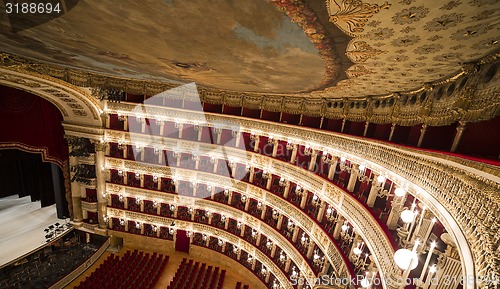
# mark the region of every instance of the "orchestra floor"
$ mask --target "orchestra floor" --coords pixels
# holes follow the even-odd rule
[[[0,199],[0,267],[46,244],[46,241],[44,229],[57,222],[64,223],[64,221],[57,218],[55,205],[41,208],[40,202],[31,202],[29,196],[21,198],[17,195],[6,197]]]
[[[165,270],[155,287],[159,289],[165,289],[173,278],[176,270],[180,264],[183,258],[190,258],[196,261],[207,263],[207,265],[217,266],[226,271],[225,279],[223,289],[234,289],[238,281],[249,285],[251,289],[256,289],[267,288],[261,283],[257,277],[245,269],[242,265],[231,259],[213,251],[195,246],[191,246],[191,250],[190,254],[173,251],[173,242],[145,237],[133,236],[127,238],[124,242],[124,246],[117,254],[121,256],[128,250],[138,249],[144,252],[156,252],[168,255],[170,256],[169,261]],[[67,286],[64,288],[74,288],[97,268],[112,252],[108,250],[86,271]]]
[[[0,267],[45,245],[46,241],[44,229],[57,222],[64,223],[65,221],[57,218],[55,205],[40,209],[40,202],[31,202],[30,196],[21,198],[15,195],[0,199]],[[171,256],[169,262],[164,273],[155,287],[165,289],[172,279],[178,266],[183,258],[190,258],[196,261],[207,263],[207,265],[217,266],[226,271],[223,289],[234,289],[237,281],[250,285],[251,289],[266,288],[256,276],[245,269],[242,265],[231,259],[213,251],[195,246],[191,246],[190,254],[177,252],[173,248],[173,242],[152,238],[125,234],[124,247],[117,253],[122,256],[126,250],[138,249],[147,252],[156,252]],[[65,288],[73,288],[82,281],[102,263],[112,251],[108,249],[97,262]],[[119,235],[118,231],[109,233]]]

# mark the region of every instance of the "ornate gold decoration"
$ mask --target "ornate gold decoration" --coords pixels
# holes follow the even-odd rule
[[[352,66],[346,70],[346,74],[351,78],[357,77],[372,73],[373,72],[365,67],[366,66],[360,65],[354,65]]]
[[[19,71],[14,69],[17,67],[8,66],[7,68],[0,67],[1,74],[0,77],[0,84],[25,91],[41,97],[53,103],[61,112],[64,118],[70,122],[69,118],[79,118],[81,123],[97,124],[101,124],[98,108],[100,108],[100,104],[83,90],[79,88],[73,87],[69,84],[60,80],[50,77],[23,70]]]
[[[352,48],[347,50],[346,54],[353,62],[357,63],[364,62],[370,58],[371,58],[380,54],[384,53],[384,51],[377,49],[371,47],[367,42],[363,41],[352,42]]]
[[[463,249],[463,262],[474,262],[474,267],[466,267],[466,274],[482,276],[500,271],[492,260],[494,244],[500,242],[500,236],[494,233],[499,227],[499,221],[494,217],[500,213],[500,199],[496,193],[500,190],[500,185],[485,175],[477,175],[473,169],[478,169],[495,176],[500,176],[498,168],[459,158],[430,152],[424,152],[408,148],[402,149],[396,146],[317,130],[258,120],[249,120],[220,115],[187,111],[179,111],[166,108],[156,108],[158,115],[185,120],[189,122],[199,121],[202,114],[208,123],[225,123],[238,124],[244,132],[260,131],[263,136],[278,135],[286,139],[294,139],[300,144],[314,143],[323,148],[334,148],[347,154],[350,159],[372,163],[380,168],[408,183],[414,184],[428,193],[428,200],[438,203],[447,210],[449,225],[455,224],[466,231],[452,231],[457,234],[463,234],[461,238],[466,238],[472,247]],[[317,187],[316,181],[311,181],[312,174],[305,176],[303,171],[274,161],[266,156],[254,157],[256,163],[270,165],[289,179],[296,179],[313,189]],[[388,274],[394,270],[390,253],[375,252],[381,263],[381,271]],[[121,103],[110,106],[111,112],[120,112],[125,115],[127,110],[133,112],[133,105]],[[359,210],[356,203],[343,198],[343,210]],[[379,249],[385,247],[379,240],[380,234],[375,233],[377,240],[371,240],[369,236],[366,241]],[[488,206],[487,214],[484,219],[479,219],[479,211],[484,204]],[[421,107],[417,106],[415,111],[402,108],[402,113],[406,110],[417,117]],[[353,221],[361,226],[372,222],[366,219]],[[445,218],[439,210],[433,209],[440,219]],[[337,203],[324,194],[325,201]],[[352,212],[356,216],[363,214]],[[367,232],[372,229],[361,229]],[[387,246],[384,250],[390,250]]]
[[[48,85],[40,87],[40,94],[30,89],[24,89],[16,84],[15,87],[38,95],[56,94],[60,87],[65,92],[57,97],[62,101],[55,104],[67,115],[73,113],[69,107],[65,108],[66,103],[80,102],[85,94],[93,106],[100,107],[99,102],[83,89],[73,86],[102,85],[109,84],[112,88],[119,89],[132,93],[151,95],[163,92],[174,87],[174,85],[150,81],[126,79],[71,69],[35,62],[8,54],[3,53],[9,62],[19,62],[28,63],[29,71],[45,72],[48,76],[36,74],[36,77],[40,78]],[[273,98],[273,102],[280,105],[274,109],[281,112],[292,113],[298,113],[308,116],[320,116],[335,119],[341,119],[350,115],[340,108],[328,107],[327,103],[342,101],[337,97],[331,96],[341,94],[345,96],[345,90],[358,87],[364,82],[358,79],[354,83],[352,79],[339,82],[337,86],[329,87],[324,90],[306,95],[250,93],[245,93],[199,88],[200,99],[201,103],[213,103],[222,104],[224,99],[230,98],[232,103],[236,102],[241,103],[244,108],[257,109],[262,109],[264,100]],[[449,108],[459,107],[465,110],[464,116],[468,122],[490,119],[496,116],[496,108],[499,102],[490,89],[477,87],[469,80],[463,90],[473,87],[475,88],[466,92],[473,98],[469,101],[475,104],[474,111],[468,112],[469,107],[462,107],[462,102],[457,100],[457,96],[464,92],[458,90],[446,98],[447,105],[438,106],[432,105],[431,112],[432,120],[422,120],[415,116],[419,110],[418,105],[400,104],[402,108],[393,113],[382,107],[374,108],[371,114],[379,116],[372,122],[379,123],[391,122],[405,126],[411,126],[425,121],[431,125],[447,125],[460,120],[461,115],[451,114]],[[480,66],[498,62],[499,53],[493,53],[475,62],[477,68],[467,73],[478,73]],[[432,82],[436,87],[441,85],[445,86],[453,82],[459,82],[464,72],[459,71],[448,78]],[[290,107],[281,104],[283,99],[293,98],[302,100],[301,111],[297,111],[297,106]],[[399,93],[410,97],[414,94],[421,92],[423,88],[419,87],[413,90]],[[361,108],[356,110],[361,116],[363,121],[369,118],[367,109]],[[373,96],[373,101],[393,98],[392,94]],[[88,132],[87,137],[94,138],[88,130],[89,126],[80,126],[78,130]],[[357,97],[344,97],[348,100],[359,101]],[[371,66],[364,65],[367,69],[371,69],[375,63],[369,62]],[[1,74],[0,83],[3,83],[2,78],[6,74]],[[404,57],[399,61],[405,61]],[[69,85],[66,81],[74,85]]]
[[[416,7],[406,8],[399,12],[395,14],[392,19],[394,23],[396,23],[401,25],[405,25],[413,23],[418,21],[426,17],[426,16],[429,12],[429,9],[424,7],[425,6],[419,6],[421,7]]]
[[[381,5],[365,3],[359,0],[340,0],[340,4],[338,0],[327,0],[326,3],[330,16],[329,21],[337,25],[340,29],[344,30],[347,34],[363,32],[365,24],[371,17],[382,9],[388,9],[391,5],[386,1]]]

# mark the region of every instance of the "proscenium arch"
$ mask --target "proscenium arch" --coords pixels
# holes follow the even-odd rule
[[[101,117],[102,111],[100,102],[90,95],[90,90],[86,90],[72,85],[66,82],[50,77],[17,69],[8,69],[0,67],[0,85],[2,85],[27,92],[44,99],[55,105],[61,113],[63,117],[64,123],[76,124],[94,127],[102,127],[103,122]]]
[[[165,120],[182,119],[188,123],[198,123],[203,122],[204,125],[230,123],[239,125],[242,131],[286,140],[288,139],[302,145],[309,144],[325,148],[332,148],[334,152],[341,153],[355,162],[365,162],[370,164],[375,170],[393,177],[399,185],[406,186],[411,189],[410,193],[421,199],[431,207],[434,214],[441,217],[441,221],[459,247],[462,267],[465,276],[478,276],[480,272],[479,267],[486,266],[479,258],[484,252],[472,249],[473,244],[477,244],[479,240],[477,236],[465,231],[472,221],[476,223],[479,230],[485,233],[492,229],[483,225],[481,219],[474,215],[469,218],[464,219],[462,213],[454,206],[468,207],[463,201],[454,199],[456,195],[461,194],[465,186],[473,189],[475,193],[474,198],[481,199],[497,200],[492,194],[499,185],[499,178],[480,169],[474,162],[432,153],[423,152],[415,149],[403,148],[378,141],[369,141],[359,138],[330,132],[254,119],[250,120],[232,116],[223,116],[219,114],[198,112],[160,107],[152,107],[143,117],[154,119],[160,117]],[[435,176],[428,176],[424,179],[414,174],[415,170],[431,170],[444,173],[447,181],[457,183],[456,187],[444,190],[441,183]],[[108,105],[108,113],[120,113],[124,115],[130,114],[135,105],[122,103]],[[487,245],[491,245],[494,235],[483,236]],[[498,210],[498,202],[496,202],[490,214],[496,214]],[[494,274],[498,268],[493,264],[488,263]],[[474,284],[467,284],[464,288],[474,288]],[[222,128],[231,130],[230,126]],[[385,272],[390,274],[394,272]]]

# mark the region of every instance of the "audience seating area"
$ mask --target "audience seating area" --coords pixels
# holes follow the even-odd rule
[[[249,289],[249,285],[243,285],[242,282],[237,282],[236,285],[235,289]]]
[[[169,260],[169,256],[158,255],[156,252],[152,254],[135,251],[127,251],[121,259],[119,256],[112,254],[88,277],[75,288],[80,289],[122,288],[139,289],[153,289],[165,268]]]
[[[226,270],[222,270],[218,267],[209,266],[205,263],[195,262],[191,259],[189,261],[184,257],[167,289],[196,289],[200,288],[213,289],[221,289],[225,278]]]

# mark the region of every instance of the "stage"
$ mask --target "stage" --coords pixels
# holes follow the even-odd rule
[[[20,199],[18,195],[0,198],[0,267],[45,245],[47,242],[45,229],[58,222],[64,224],[66,220],[58,219],[56,215],[56,206],[54,205],[42,208],[40,202],[31,202],[29,195]]]

